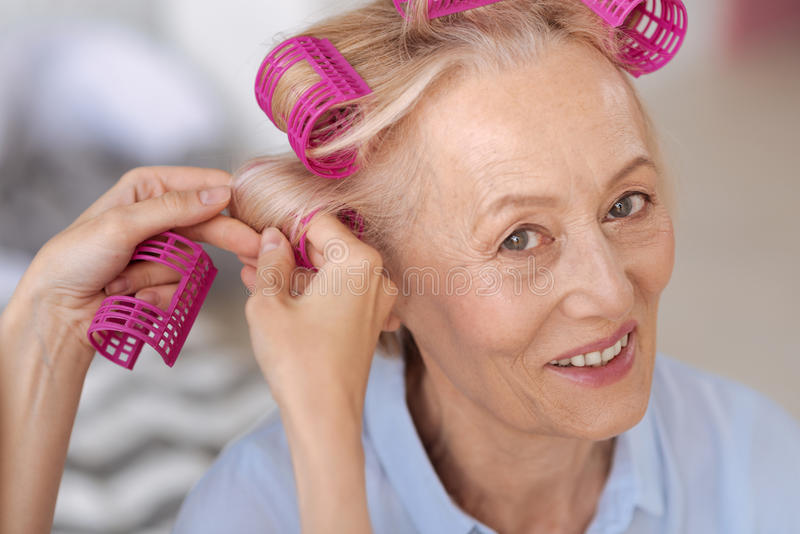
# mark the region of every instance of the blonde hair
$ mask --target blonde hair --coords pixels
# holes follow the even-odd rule
[[[300,216],[320,207],[320,213],[335,213],[345,208],[357,211],[365,221],[363,240],[380,251],[389,270],[397,263],[407,232],[412,231],[425,186],[424,158],[414,153],[416,122],[424,119],[413,112],[423,99],[459,75],[492,72],[535,61],[547,45],[576,40],[598,50],[621,71],[625,67],[619,60],[620,32],[611,30],[580,0],[508,0],[433,20],[427,18],[428,1],[414,1],[405,20],[389,0],[375,0],[367,5],[329,19],[307,29],[301,34],[330,40],[373,90],[369,95],[341,106],[358,110],[348,133],[308,152],[310,157],[320,157],[348,147],[358,147],[359,172],[340,180],[319,177],[308,171],[293,153],[253,158],[234,172],[234,190],[230,213],[260,232],[268,226],[280,227],[297,245]],[[310,67],[300,62],[283,75],[276,90],[272,110],[275,117],[286,117],[300,95],[320,78]],[[380,344],[386,353],[396,353],[413,341],[405,326],[395,335],[382,334]],[[627,75],[622,75],[645,120],[650,143],[659,166],[661,159],[650,119]],[[278,126],[285,131],[285,124],[278,118]]]

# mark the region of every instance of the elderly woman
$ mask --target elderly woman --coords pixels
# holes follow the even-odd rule
[[[175,527],[178,533],[322,532],[451,533],[593,533],[796,532],[800,525],[794,481],[800,479],[800,428],[780,407],[744,386],[705,374],[656,352],[658,298],[670,279],[675,257],[669,185],[653,130],[619,55],[619,38],[580,0],[505,0],[432,20],[420,1],[403,18],[388,0],[381,0],[308,29],[303,35],[330,40],[372,90],[344,108],[351,126],[296,155],[257,158],[235,173],[231,197],[226,174],[208,169],[136,169],[40,251],[4,314],[2,325],[2,517],[8,532],[46,532],[83,377],[93,353],[85,341],[86,328],[110,281],[122,273],[119,291],[157,303],[169,298],[174,281],[139,266],[125,267],[135,243],[168,227],[233,251],[243,260],[242,279],[252,290],[246,309],[255,355],[281,410],[227,449],[186,500]],[[284,128],[298,97],[320,78],[306,64],[285,71],[266,110]],[[339,181],[317,176],[312,162],[353,153],[357,146],[357,171]],[[355,212],[363,223],[356,236],[335,214]],[[296,268],[301,241],[312,270]],[[232,219],[218,214],[230,201]]]

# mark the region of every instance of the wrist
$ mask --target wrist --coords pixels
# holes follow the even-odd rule
[[[317,443],[321,440],[329,441],[347,437],[351,441],[355,438],[361,439],[362,427],[363,407],[349,399],[332,400],[329,396],[325,399],[297,399],[293,402],[282,401],[278,403],[282,421],[288,437],[311,444]]]
[[[290,417],[298,423],[312,422],[323,417],[340,420],[344,418],[360,422],[362,417],[366,391],[366,377],[363,381],[351,375],[345,376],[333,369],[318,369],[313,372],[295,368],[286,370],[274,369],[264,372],[273,398],[280,409],[282,417]]]
[[[7,492],[0,491],[0,513],[4,526],[15,532],[49,532],[52,516],[70,435],[91,355],[76,343],[66,323],[40,313],[32,294],[20,287],[0,316],[0,451],[0,487],[15,489]]]
[[[15,291],[7,306],[0,315],[0,358],[14,358],[15,366],[31,364],[36,366],[43,363],[48,369],[63,368],[74,369],[80,375],[85,374],[95,352],[78,325],[70,322],[67,313],[60,313],[37,292],[26,288],[22,281]]]
[[[371,532],[367,503],[364,447],[361,434],[361,422],[351,417],[340,418],[336,416],[328,417],[328,410],[322,411],[312,424],[307,418],[301,425],[296,418],[289,417],[284,422],[292,460],[303,532],[342,532],[365,533]]]

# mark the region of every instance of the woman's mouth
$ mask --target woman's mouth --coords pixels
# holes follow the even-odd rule
[[[593,351],[585,354],[581,354],[568,358],[556,361],[556,360],[551,361],[548,365],[555,365],[563,367],[567,367],[571,366],[578,367],[590,366],[595,367],[605,366],[609,362],[615,358],[628,343],[629,334],[627,333],[617,340],[615,344],[601,351]]]
[[[564,359],[552,361],[543,367],[559,376],[581,385],[595,388],[610,385],[620,380],[627,375],[632,368],[636,352],[636,342],[639,330],[635,327],[621,336],[612,344],[605,343],[606,347],[601,350],[595,350]]]

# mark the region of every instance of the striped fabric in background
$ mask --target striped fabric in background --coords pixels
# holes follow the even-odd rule
[[[73,433],[57,505],[53,532],[57,534],[110,534],[133,533],[161,534],[169,532],[181,503],[190,488],[205,472],[225,444],[250,429],[275,408],[266,384],[252,357],[245,325],[231,325],[231,318],[242,310],[225,310],[222,304],[208,300],[200,314],[174,367],[167,367],[155,351],[148,347],[142,352],[134,370],[129,372],[96,355],[88,375]]]

